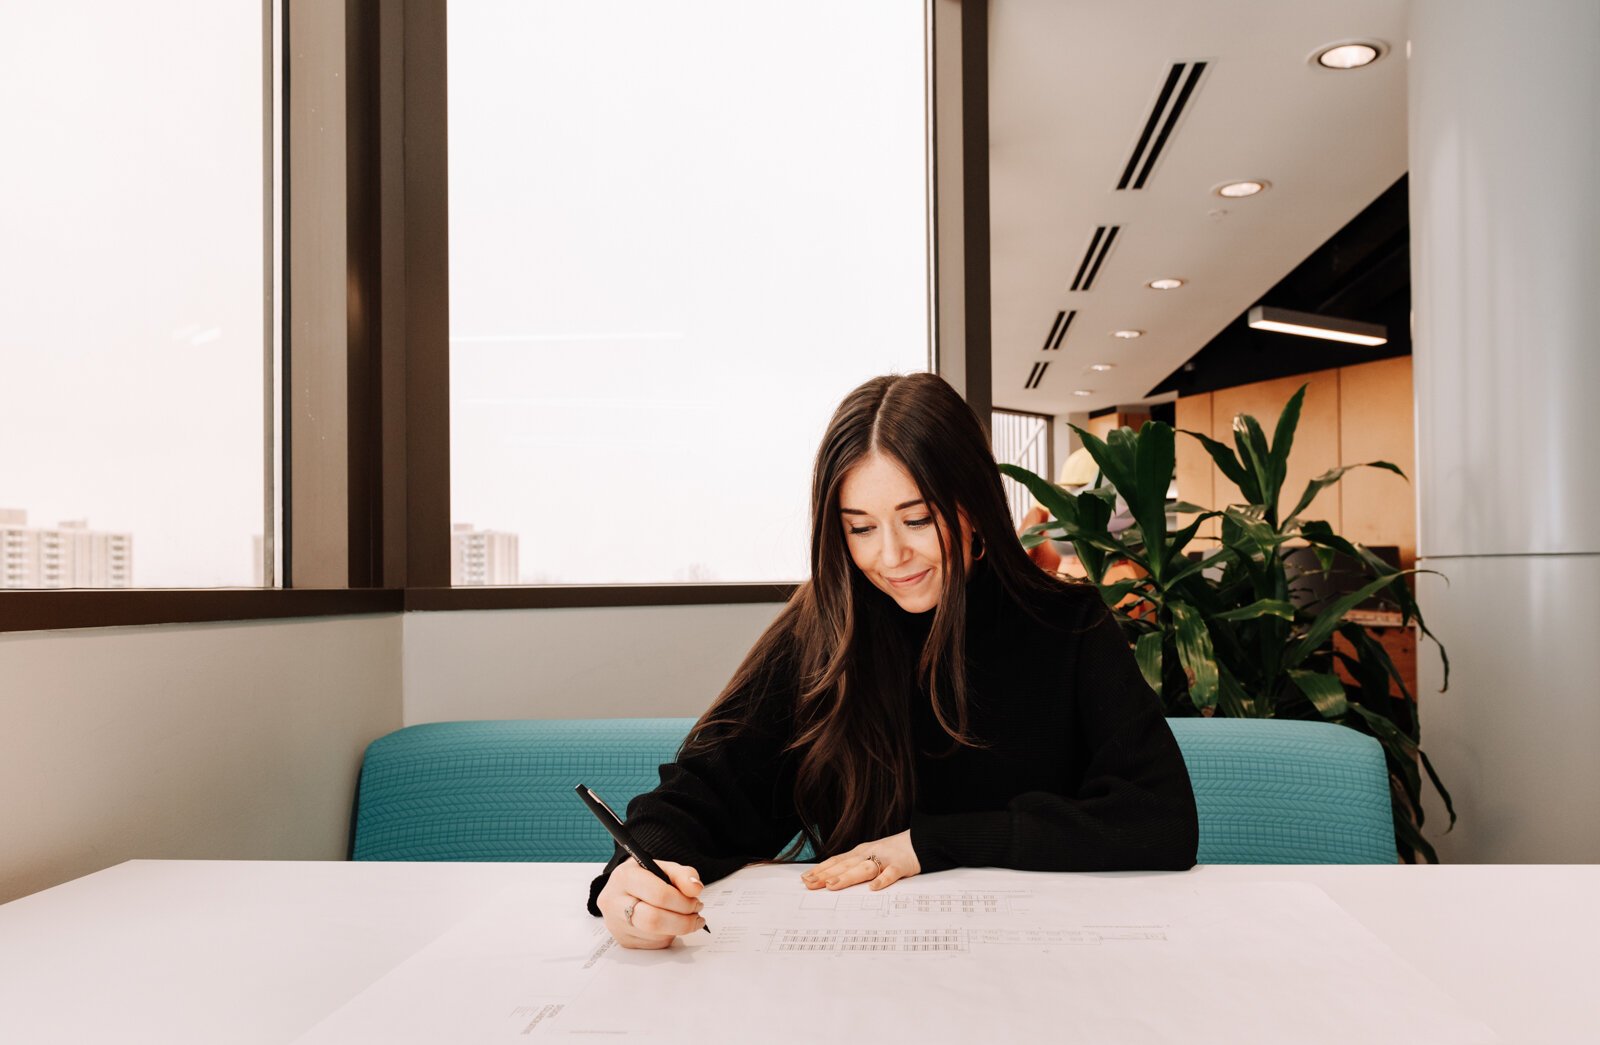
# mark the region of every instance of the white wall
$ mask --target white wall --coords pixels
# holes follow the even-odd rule
[[[1600,33],[1600,8],[1590,0],[1415,0],[1411,9],[1409,88],[1411,241],[1420,565],[1441,572],[1449,583],[1425,574],[1418,586],[1421,609],[1452,655],[1451,688],[1438,694],[1441,673],[1430,655],[1420,660],[1422,742],[1454,796],[1461,826],[1441,836],[1442,813],[1430,807],[1427,826],[1446,862],[1600,862],[1600,705],[1595,698],[1600,669],[1600,606],[1594,595],[1600,575],[1600,468],[1596,466],[1594,390],[1600,379],[1594,332],[1600,325],[1600,207],[1592,186],[1600,158],[1600,75],[1591,53]]]
[[[464,719],[697,716],[717,696],[751,645],[778,614],[781,604],[436,612],[404,615],[404,720],[406,724]]]
[[[156,626],[0,635],[0,902],[133,858],[339,859],[344,856],[351,798],[361,752],[370,740],[400,726],[401,618],[393,615],[297,621]]]

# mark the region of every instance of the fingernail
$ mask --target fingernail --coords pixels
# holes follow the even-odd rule
[[[689,878],[689,882],[696,885],[702,885],[701,881],[697,878],[693,877]]]

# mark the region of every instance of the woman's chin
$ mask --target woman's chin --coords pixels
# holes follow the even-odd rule
[[[923,581],[907,591],[896,590],[892,585],[882,588],[903,611],[914,614],[925,613],[937,607],[939,590],[930,582],[931,578]]]

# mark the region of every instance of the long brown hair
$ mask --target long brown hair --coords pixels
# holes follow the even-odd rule
[[[793,801],[804,835],[820,858],[906,828],[916,798],[910,701],[919,683],[952,747],[984,745],[970,733],[965,657],[967,556],[949,542],[961,539],[961,517],[971,526],[974,555],[993,571],[1006,595],[1027,606],[1033,594],[1059,590],[1063,585],[1032,564],[1019,544],[984,427],[952,387],[934,374],[874,377],[846,396],[825,431],[812,474],[810,576],[748,654],[726,688],[691,731],[679,756],[710,752],[723,736],[748,726],[755,712],[752,691],[793,681],[770,677],[776,665],[788,665],[799,685],[793,707],[781,709],[794,726],[787,750],[797,752]],[[925,639],[917,650],[903,610],[861,573],[846,548],[839,512],[839,489],[850,470],[875,451],[904,466],[937,518],[945,584]],[[802,847],[799,839],[780,859],[793,859]]]

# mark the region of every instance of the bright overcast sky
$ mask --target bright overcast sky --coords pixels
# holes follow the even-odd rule
[[[0,508],[25,508],[33,525],[86,518],[91,527],[134,534],[134,582],[159,586],[252,584],[252,535],[262,532],[263,506],[263,342],[261,9],[259,3],[177,0],[132,4],[65,1],[4,5],[0,34],[0,281]]]
[[[449,7],[453,518],[519,534],[524,578],[565,582],[796,579],[806,575],[808,473],[823,427],[843,393],[874,373],[927,369],[927,299],[923,6],[920,0],[833,0],[803,5],[744,1],[549,3],[478,1]]]
[[[453,518],[520,534],[523,579],[567,582],[792,579],[805,573],[808,470],[823,425],[842,394],[871,374],[926,368],[928,329],[922,0],[603,2],[451,0],[450,17]],[[6,6],[0,46],[0,138],[13,160],[0,168],[0,508],[24,508],[36,526],[71,519],[134,535],[135,583],[159,586],[249,584],[263,501],[260,5],[180,0],[131,5],[79,1]]]

